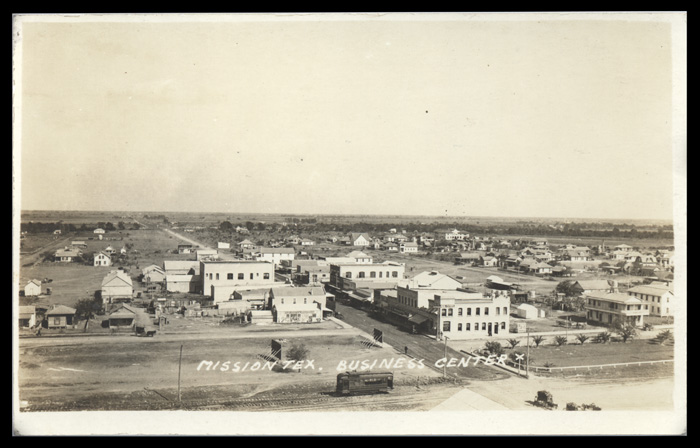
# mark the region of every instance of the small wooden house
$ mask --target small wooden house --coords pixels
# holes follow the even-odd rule
[[[74,325],[74,319],[76,312],[76,310],[67,306],[59,305],[50,310],[45,313],[45,317],[47,322],[47,327],[50,329],[63,329],[71,327]]]

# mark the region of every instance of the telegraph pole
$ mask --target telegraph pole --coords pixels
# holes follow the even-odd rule
[[[530,349],[529,340],[529,327],[527,330],[527,344],[526,371],[526,378],[530,379],[529,378],[529,353]]]
[[[447,377],[446,376],[446,372],[447,356],[447,343],[448,337],[447,337],[443,335],[445,341],[444,342],[444,357],[445,361],[443,365],[443,378]]]
[[[181,373],[181,365],[182,357],[183,345],[181,345],[180,350],[179,364],[178,373],[178,402],[182,401],[181,400],[181,391],[180,387]]]

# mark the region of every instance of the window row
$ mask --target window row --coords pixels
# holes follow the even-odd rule
[[[457,331],[475,331],[480,331],[479,323],[474,323],[472,328],[471,323],[457,323]],[[451,322],[449,321],[443,321],[443,332],[450,332],[452,327]],[[502,330],[506,330],[506,322],[497,322],[492,324]],[[487,328],[487,323],[482,321],[481,326],[481,330],[486,332]]]
[[[369,278],[383,278],[384,271],[369,271]],[[386,271],[386,278],[398,278],[398,271]],[[367,278],[365,271],[361,271],[357,273],[357,278]],[[345,278],[352,279],[352,272],[349,271],[345,273]]]
[[[495,313],[497,315],[508,315],[508,307],[494,307]],[[441,313],[442,316],[454,316],[454,308],[442,308]],[[474,310],[476,316],[481,315],[481,308],[477,306]],[[457,308],[457,316],[463,316],[463,308]],[[472,313],[472,308],[466,308],[466,315],[471,317]],[[484,315],[489,315],[489,307],[484,307]]]
[[[220,280],[220,273],[209,273],[205,276],[210,280]],[[246,274],[244,273],[237,273],[237,280],[246,280]],[[249,273],[249,279],[252,280],[260,276],[260,273]],[[226,273],[226,280],[233,280],[235,273]],[[263,273],[263,279],[268,280],[270,279],[270,273]]]
[[[280,304],[284,304],[285,303],[285,299],[284,298],[280,298]],[[292,304],[296,304],[297,303],[297,299],[296,298],[292,298]],[[307,304],[307,298],[303,298],[303,304]]]

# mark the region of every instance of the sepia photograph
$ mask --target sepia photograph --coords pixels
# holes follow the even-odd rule
[[[412,13],[14,14],[12,32],[12,255],[12,424],[14,436],[112,435],[233,436],[340,436],[687,435],[687,12],[673,12]]]

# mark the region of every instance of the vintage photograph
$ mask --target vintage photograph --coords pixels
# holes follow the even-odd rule
[[[685,12],[456,13],[18,14],[13,17],[13,352],[13,430],[15,435],[686,435],[687,318],[686,95],[687,16]]]

